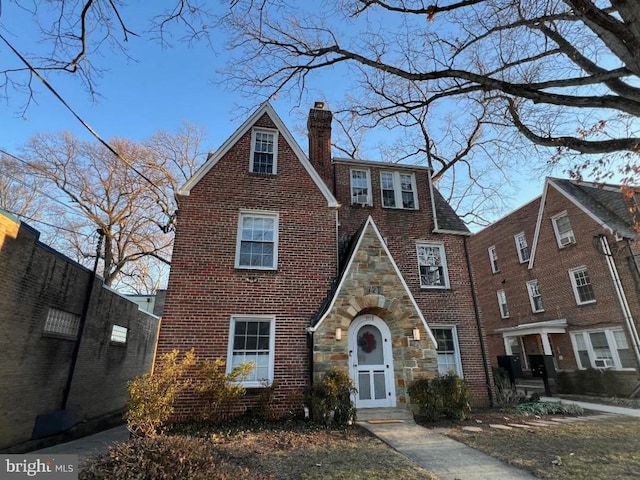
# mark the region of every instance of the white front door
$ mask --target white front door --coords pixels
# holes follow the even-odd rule
[[[357,389],[355,396],[356,408],[368,408],[395,407],[396,403],[393,373],[393,363],[390,332],[386,324],[379,318],[373,315],[362,315],[353,321],[349,330],[349,345],[351,377]]]

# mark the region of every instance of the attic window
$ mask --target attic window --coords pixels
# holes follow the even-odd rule
[[[252,134],[250,171],[257,174],[272,175],[277,173],[277,131],[273,130],[259,129],[253,129]]]
[[[352,205],[358,205],[363,206],[368,205],[372,205],[371,190],[371,183],[368,169],[351,169],[351,189]]]
[[[413,209],[418,209],[416,194],[417,189],[414,175],[397,172],[381,172],[380,179],[382,194],[382,203],[384,208]]]
[[[575,237],[573,231],[567,212],[566,211],[552,217],[552,221],[554,230],[558,244],[559,248],[563,248],[567,246],[575,243]]]

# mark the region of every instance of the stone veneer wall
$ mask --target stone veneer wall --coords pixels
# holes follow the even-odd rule
[[[425,376],[429,377],[437,375],[437,354],[430,335],[426,330],[404,286],[373,227],[369,224],[363,234],[362,240],[344,279],[331,310],[314,334],[314,379],[318,378],[331,367],[349,368],[349,326],[356,317],[366,314],[375,315],[384,320],[390,329],[393,355],[396,399],[398,405],[408,404],[407,385],[413,380]],[[412,335],[414,327],[420,328],[421,340],[414,341]],[[344,333],[339,341],[335,337],[336,328],[341,328]],[[381,294],[370,294],[370,287],[376,287]]]

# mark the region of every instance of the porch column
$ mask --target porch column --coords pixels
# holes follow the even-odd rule
[[[503,333],[503,341],[506,355],[512,355],[513,353],[511,347],[510,337],[506,336]]]
[[[545,355],[553,355],[547,332],[541,332],[540,334],[542,342],[543,347],[543,351]]]

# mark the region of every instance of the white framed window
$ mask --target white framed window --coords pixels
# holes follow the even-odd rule
[[[514,236],[517,251],[520,264],[529,260],[530,254],[526,237],[524,231]]]
[[[277,151],[278,131],[255,128],[252,131],[252,137],[250,163],[250,171],[254,173],[267,174],[277,174]]]
[[[460,356],[460,352],[457,335],[457,331],[455,326],[438,326],[432,328],[432,332],[437,342],[437,353],[438,371],[440,375],[445,375],[452,372],[462,378],[463,374]]]
[[[594,368],[605,369],[628,370],[635,369],[635,364],[633,356],[628,344],[627,339],[622,329],[601,329],[603,330],[584,331],[571,333],[572,343],[579,369]]]
[[[125,344],[127,341],[128,332],[128,328],[113,324],[112,329],[110,341],[116,343]]]
[[[588,304],[596,302],[595,296],[586,266],[582,266],[569,270],[569,275],[571,282],[576,302],[579,305]]]
[[[368,169],[359,169],[353,168],[350,170],[351,188],[351,205],[372,205],[371,182],[370,173]]]
[[[47,318],[43,330],[43,334],[47,334],[66,337],[74,339],[77,338],[78,331],[80,320],[80,315],[53,308],[49,308]]]
[[[254,367],[249,374],[238,382],[247,387],[261,387],[272,384],[274,376],[275,316],[233,316],[231,320],[228,353],[226,368],[227,373],[231,373],[234,368],[244,363],[251,363]]]
[[[509,318],[509,310],[507,302],[506,294],[504,290],[498,290],[497,293],[497,298],[500,312],[500,316],[504,319]]]
[[[278,230],[279,220],[278,213],[245,211],[240,213],[238,228],[235,268],[273,270],[277,269],[278,247]]]
[[[533,313],[544,312],[544,307],[542,297],[539,289],[539,285],[537,280],[533,280],[526,283],[530,302]]]
[[[568,214],[564,211],[556,215],[551,218],[553,226],[557,241],[559,247],[562,248],[568,245],[575,243],[575,238]]]
[[[495,246],[492,246],[488,248],[488,254],[489,256],[491,269],[493,273],[497,273],[501,270],[499,270],[498,259],[496,248]]]
[[[417,192],[415,177],[413,174],[409,174],[397,172],[380,172],[380,178],[382,197],[382,206],[386,208],[413,209],[418,209]]]
[[[421,288],[449,288],[449,282],[444,245],[440,243],[428,242],[417,243],[417,254],[419,270],[420,284]]]

